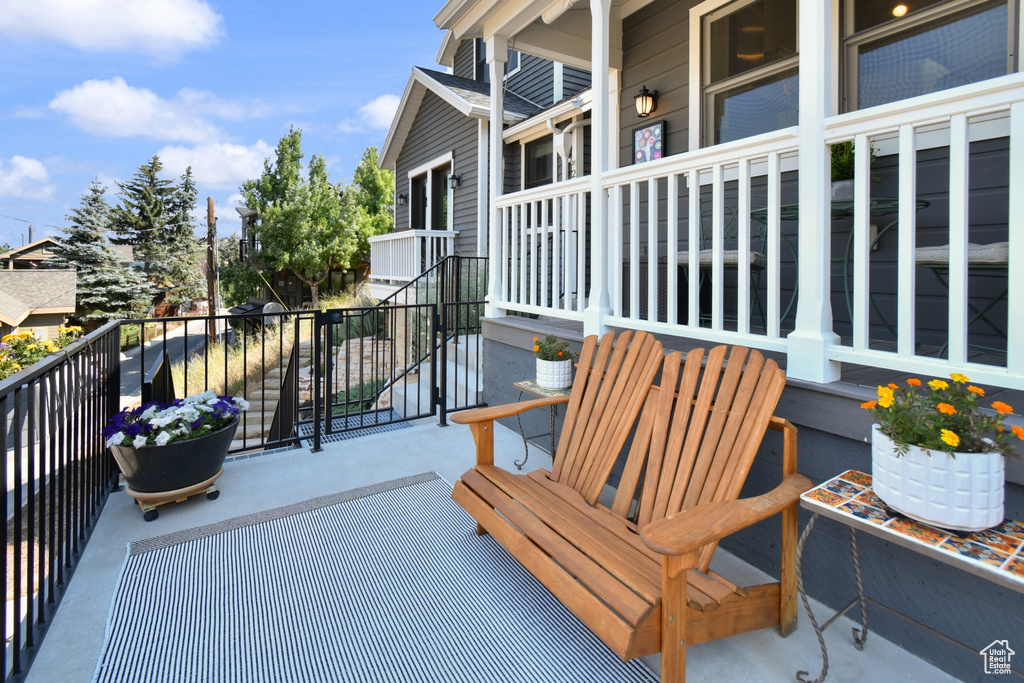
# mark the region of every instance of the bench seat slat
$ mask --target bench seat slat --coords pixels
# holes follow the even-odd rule
[[[594,592],[629,624],[636,625],[649,615],[653,606],[613,576],[594,560],[581,552],[557,532],[549,527],[498,487],[475,470],[471,470],[463,475],[462,482],[478,497],[503,515],[530,541],[575,577],[580,584]],[[557,596],[561,588],[544,583]]]

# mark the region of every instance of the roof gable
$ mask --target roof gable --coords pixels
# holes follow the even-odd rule
[[[490,85],[486,83],[414,66],[380,155],[380,166],[394,170],[398,155],[404,145],[425,94],[429,91],[435,94],[461,114],[472,118],[487,119],[490,113]],[[513,124],[542,110],[539,106],[511,92],[506,92],[504,99],[504,118],[506,123]]]

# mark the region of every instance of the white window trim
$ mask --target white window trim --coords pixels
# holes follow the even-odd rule
[[[421,175],[426,174],[426,191],[425,224],[424,229],[432,230],[432,213],[430,204],[432,193],[433,171],[446,164],[449,166],[448,176],[454,173],[454,153],[450,151],[445,154],[407,171],[407,194],[408,200],[407,204],[410,208],[408,212],[408,228],[412,230],[412,194],[411,187],[413,178]],[[452,191],[449,186],[445,191],[448,196],[447,207],[447,222],[449,227],[453,229],[453,202]]]
[[[509,51],[518,54],[516,61],[517,66],[513,69],[509,71],[503,76],[503,80],[508,80],[512,76],[518,73],[521,69],[523,56],[522,52],[513,49]],[[506,65],[509,63],[506,61]]]

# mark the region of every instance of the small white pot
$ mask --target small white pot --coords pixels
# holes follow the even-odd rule
[[[952,454],[911,445],[905,455],[898,456],[894,442],[874,425],[872,429],[872,471],[874,492],[890,507],[910,517],[942,528],[969,531],[985,530],[1004,521],[1004,457],[1000,452]]]
[[[572,360],[568,359],[555,361],[549,361],[536,358],[536,369],[537,383],[539,387],[549,389],[564,389],[570,387],[572,383]]]

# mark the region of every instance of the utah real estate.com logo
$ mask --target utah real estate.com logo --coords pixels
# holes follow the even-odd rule
[[[1015,653],[1009,646],[1008,640],[996,640],[981,650],[980,653],[984,658],[984,673],[989,674],[1011,674],[1011,669],[1010,660]]]

